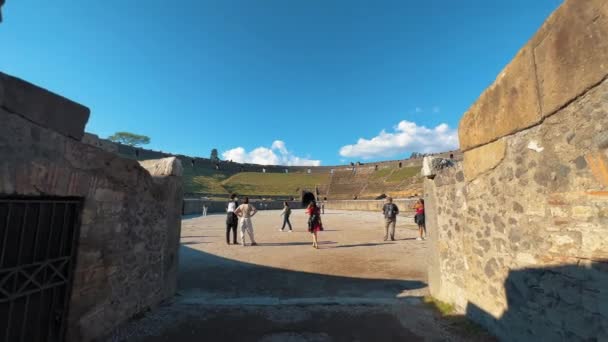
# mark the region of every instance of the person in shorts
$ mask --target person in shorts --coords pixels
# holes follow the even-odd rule
[[[416,212],[414,219],[415,223],[418,225],[419,233],[419,237],[415,240],[425,240],[426,235],[425,218],[424,200],[421,198],[414,204],[413,208]]]

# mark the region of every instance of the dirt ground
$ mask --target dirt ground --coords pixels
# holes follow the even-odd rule
[[[428,242],[416,240],[417,230],[411,217],[399,217],[396,232],[396,241],[383,241],[384,231],[382,213],[338,211],[326,211],[322,218],[326,230],[319,234],[320,250],[312,249],[310,235],[306,230],[306,216],[302,210],[294,210],[291,218],[294,232],[279,231],[282,221],[279,211],[261,211],[252,219],[258,246],[227,245],[225,239],[225,215],[212,215],[204,217],[185,217],[182,223],[182,243],[178,281],[178,294],[174,300],[117,330],[111,341],[468,341],[474,339],[459,331],[422,303],[421,298],[427,294],[425,256]],[[474,340],[486,340],[478,335]]]

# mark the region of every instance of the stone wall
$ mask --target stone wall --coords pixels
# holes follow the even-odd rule
[[[226,209],[228,200],[224,201],[214,201],[199,199],[194,199],[184,199],[182,210],[182,215],[198,215],[202,214],[202,209],[203,205],[206,205],[208,209],[208,214],[226,213]],[[284,201],[251,201],[249,202],[259,210],[278,210],[283,209],[283,205]],[[302,203],[298,201],[287,201],[292,209],[302,209]]]
[[[152,150],[140,147],[135,147],[112,142],[106,139],[102,139],[88,132],[85,136],[85,142],[109,151],[115,152],[124,157],[137,160],[159,159],[174,156],[180,159],[184,166],[207,167],[211,169],[215,169],[216,165],[211,159]],[[322,166],[297,166],[265,165],[224,161],[219,161],[220,170],[230,173],[245,172],[262,172],[263,168],[268,173],[284,173],[286,168],[291,172],[308,172],[309,169],[311,174],[325,173],[329,173],[334,170],[352,169],[352,166],[346,165]],[[373,170],[377,169],[419,166],[422,162],[422,158],[414,158],[412,159],[393,160],[376,162],[364,163],[353,166],[360,170]],[[462,160],[462,152],[457,150],[435,154],[439,157],[448,158],[452,153],[455,160]]]
[[[432,179],[425,180],[427,227],[430,237],[429,284],[432,295],[444,301],[450,302],[505,341],[557,341],[608,340],[608,191],[608,29],[608,3],[604,1],[570,1],[565,2],[549,19],[463,117],[459,129],[461,147],[464,152],[464,162],[440,172]]]
[[[325,208],[328,209],[343,210],[366,211],[374,211],[381,212],[383,206],[386,202],[383,200],[329,200],[325,202]],[[417,199],[394,199],[393,202],[398,206],[400,210],[400,215],[409,214],[413,213],[413,209],[411,209]]]
[[[23,81],[0,73],[0,189],[0,196],[49,196],[76,197],[83,200],[74,277],[69,303],[67,341],[91,341],[107,335],[119,324],[172,296],[175,291],[181,216],[182,193],[179,161],[174,158],[146,165],[152,172],[145,171],[136,161],[121,158],[114,154],[81,142],[89,113],[87,108]]]

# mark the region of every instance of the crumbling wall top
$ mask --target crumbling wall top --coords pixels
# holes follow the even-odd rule
[[[0,72],[0,107],[9,112],[16,114],[37,125],[47,128],[74,139],[79,140],[83,138],[85,126],[88,120],[90,113],[89,108],[42,88],[20,79]]]

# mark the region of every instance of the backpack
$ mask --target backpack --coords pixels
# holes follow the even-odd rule
[[[397,216],[398,212],[398,210],[395,204],[391,203],[387,204],[388,208],[385,209],[385,216],[388,218],[394,218]]]

